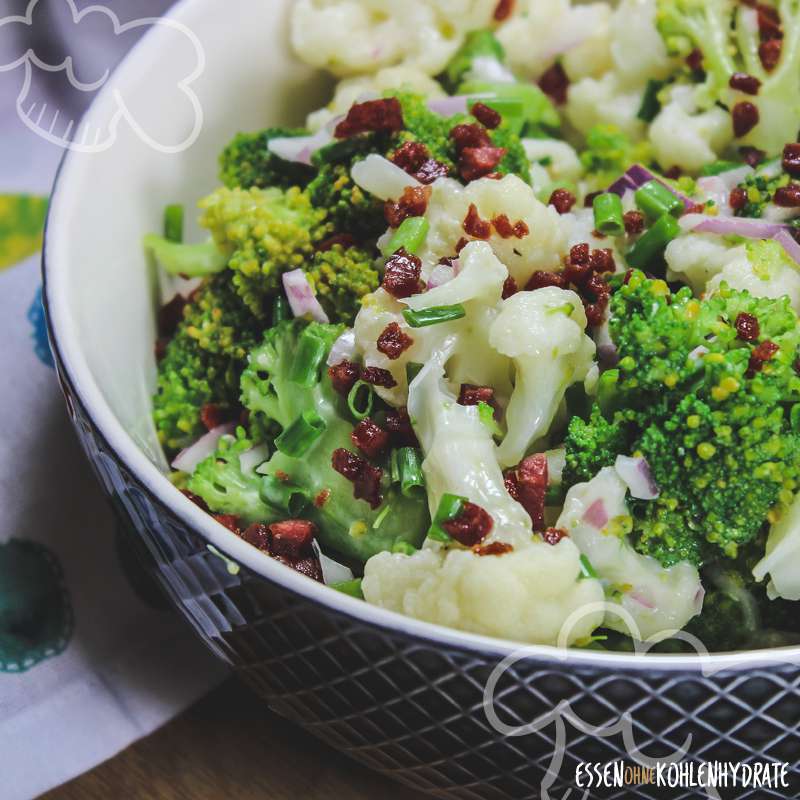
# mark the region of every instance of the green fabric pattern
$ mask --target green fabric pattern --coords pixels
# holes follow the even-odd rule
[[[6,269],[36,253],[41,249],[42,237],[48,202],[47,198],[28,194],[0,194],[0,270]]]

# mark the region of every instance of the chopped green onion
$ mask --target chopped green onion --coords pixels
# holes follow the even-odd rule
[[[723,160],[719,160],[710,164],[704,165],[700,170],[700,176],[713,176],[742,167],[742,164],[736,162]]]
[[[308,490],[268,474],[262,479],[259,492],[261,499],[269,505],[295,518],[302,513],[310,501],[310,496]]]
[[[610,192],[605,192],[595,196],[593,201],[594,219],[595,229],[606,235],[617,236],[622,235],[625,231],[621,198],[617,194]]]
[[[311,388],[319,381],[319,369],[328,354],[328,345],[320,338],[306,328],[300,336],[296,352],[289,371],[289,380],[305,388]]]
[[[521,102],[525,136],[546,136],[545,129],[558,129],[561,124],[560,116],[552,102],[535,83],[496,83],[480,81],[467,81],[458,88],[457,94],[468,96],[469,106],[478,101],[491,106],[494,100],[513,100]]]
[[[275,440],[275,446],[281,453],[294,458],[298,458],[305,454],[324,433],[327,428],[326,421],[313,409],[308,409],[295,419]]]
[[[403,541],[396,541],[392,547],[392,552],[407,555],[412,555],[418,550],[414,546],[407,542]]]
[[[393,234],[385,248],[384,255],[389,255],[396,252],[402,248],[409,254],[415,254],[424,243],[429,231],[429,221],[424,217],[409,217],[404,220]]]
[[[634,197],[637,206],[650,221],[657,219],[666,214],[677,216],[683,212],[684,206],[682,201],[672,191],[659,181],[654,179],[647,182],[635,192]]]
[[[313,153],[311,158],[313,165],[318,167],[326,164],[342,162],[349,159],[349,157],[355,155],[363,146],[363,141],[362,137],[356,136],[351,137],[339,140],[320,148]]]
[[[172,204],[166,206],[164,213],[164,236],[169,242],[179,243],[183,243],[184,215],[184,207],[180,204]]]
[[[602,413],[609,419],[619,405],[620,400],[618,386],[620,375],[620,370],[615,368],[606,370],[600,375],[597,386],[596,401]]]
[[[272,325],[275,326],[282,322],[291,318],[291,311],[286,297],[282,293],[274,297],[272,309]]]
[[[441,523],[457,518],[461,512],[463,505],[468,502],[467,498],[462,497],[447,493],[442,496],[442,497],[438,508],[427,534],[428,537],[436,541],[446,542],[452,541],[448,533],[441,527]]]
[[[580,559],[580,567],[581,571],[578,577],[580,579],[598,578],[598,574],[593,566],[591,562],[585,554],[581,554]]]
[[[351,580],[338,582],[329,584],[330,587],[342,593],[358,599],[363,600],[364,598],[361,586],[362,582],[362,578],[357,578]]]
[[[388,503],[379,513],[375,519],[372,525],[373,529],[377,530],[389,514],[391,510],[391,507]]]
[[[364,419],[369,416],[372,410],[374,396],[372,386],[363,380],[358,380],[350,391],[347,398],[348,408],[355,419],[360,420]]]
[[[502,436],[502,431],[495,418],[495,411],[492,406],[484,401],[479,401],[477,405],[479,417],[481,422],[489,431],[493,437],[498,437]]]
[[[393,451],[391,458],[391,473],[392,481],[400,484],[402,494],[407,497],[414,497],[415,490],[426,486],[421,466],[422,460],[420,451],[412,447],[402,447]]]
[[[638,119],[647,122],[652,122],[659,112],[661,108],[661,103],[657,96],[666,83],[662,81],[650,79],[647,83],[644,93],[641,105],[637,114]]]
[[[650,267],[652,273],[652,263],[660,257],[668,243],[680,234],[680,226],[678,222],[672,215],[665,213],[636,241],[627,254],[626,259],[630,267],[644,270]]]
[[[460,304],[443,306],[435,306],[417,311],[410,309],[404,309],[403,314],[406,321],[411,327],[416,328],[425,327],[463,318],[466,314],[464,307]]]

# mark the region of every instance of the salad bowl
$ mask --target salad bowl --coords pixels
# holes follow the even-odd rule
[[[49,330],[68,412],[98,479],[147,568],[200,638],[277,712],[361,762],[422,792],[452,798],[509,798],[564,797],[568,790],[590,797],[640,798],[706,796],[697,786],[665,790],[644,780],[588,782],[587,764],[655,765],[659,759],[705,762],[789,762],[786,786],[729,787],[722,796],[740,799],[797,796],[800,785],[800,673],[798,648],[720,655],[627,654],[518,644],[443,628],[377,608],[316,583],[260,553],[204,513],[170,483],[150,415],[155,373],[152,346],[156,321],[156,276],[144,269],[141,235],[158,227],[164,202],[190,202],[214,185],[217,152],[236,131],[298,121],[325,96],[326,78],[297,62],[289,51],[286,15],[292,0],[183,1],[174,7],[167,20],[192,32],[199,64],[184,86],[195,118],[179,113],[161,83],[178,69],[179,54],[169,47],[170,25],[154,26],[122,63],[87,114],[89,124],[114,119],[120,96],[137,109],[136,125],[120,118],[112,145],[94,152],[68,151],[62,161],[50,206],[43,264]],[[141,131],[155,129],[170,146],[161,146]]]

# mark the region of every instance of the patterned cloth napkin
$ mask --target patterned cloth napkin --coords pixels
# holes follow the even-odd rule
[[[48,193],[62,149],[29,128],[17,110],[25,69],[3,69],[30,46],[42,59],[47,54],[89,52],[93,61],[113,67],[122,47],[75,22],[71,0],[0,1],[0,219],[0,509],[0,751],[0,796],[5,800],[27,800],[87,770],[163,724],[220,680],[224,671],[148,582],[125,548],[124,539],[93,478],[68,421],[55,376],[44,325],[38,256]],[[50,82],[40,93],[64,113],[78,115],[92,96],[75,98],[74,86]],[[119,1],[107,7],[140,16],[164,10],[165,0]],[[29,6],[41,7],[30,23],[5,24],[10,15],[24,15]]]

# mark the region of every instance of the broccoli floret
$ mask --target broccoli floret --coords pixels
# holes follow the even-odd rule
[[[263,131],[252,133],[238,133],[220,154],[220,179],[227,188],[263,188],[276,187],[286,189],[295,186],[303,188],[312,180],[316,173],[315,167],[285,160],[272,153],[267,147],[271,139],[307,136],[309,132],[305,129],[269,128]]]
[[[635,163],[648,163],[653,159],[649,142],[632,143],[629,137],[615,125],[607,124],[596,124],[587,132],[584,149],[580,153],[580,160],[586,172],[591,190],[604,189]]]
[[[757,95],[747,95],[745,99],[758,108],[759,122],[737,141],[771,153],[778,153],[785,143],[795,141],[800,121],[800,0],[780,0],[772,6],[779,16],[783,35],[779,61],[770,69],[765,68],[759,55],[760,35],[758,14],[763,12],[729,0],[657,0],[658,26],[671,54],[684,56],[696,48],[702,53],[705,79],[696,92],[696,99],[700,108],[709,108],[716,103],[730,109],[743,98],[730,88],[730,80],[734,73],[745,73],[758,79],[761,83]]]
[[[355,246],[346,248],[338,244],[328,250],[316,252],[307,274],[321,304],[331,320],[352,325],[356,315],[361,307],[361,298],[377,289],[379,280],[374,257],[367,251]]]
[[[584,478],[588,469],[613,463],[616,453],[644,456],[661,493],[657,500],[632,502],[636,548],[669,565],[685,559],[699,565],[713,558],[735,558],[741,547],[756,539],[766,522],[791,501],[800,475],[800,441],[795,420],[800,412],[800,379],[795,370],[800,340],[800,326],[787,298],[768,299],[730,290],[724,283],[717,295],[699,302],[686,287],[672,295],[663,281],[646,279],[642,273],[634,272],[612,297],[610,331],[619,352],[619,379],[615,385],[617,408],[609,424],[595,412],[588,423],[592,430],[583,430],[580,422],[571,422],[565,475],[571,482]],[[609,426],[624,433],[619,439],[608,434]]]
[[[565,443],[566,453],[566,462],[563,474],[563,482],[567,485],[588,481],[592,478],[604,467],[613,465],[617,455],[624,452],[629,439],[622,421],[609,422],[603,415],[598,405],[594,405],[591,410],[588,422],[576,416],[571,419],[567,431]]]
[[[505,72],[506,54],[502,45],[491,30],[486,29],[472,31],[468,34],[463,44],[450,61],[440,79],[446,90],[453,94],[459,93],[462,84],[475,79],[491,69],[495,72]],[[474,69],[476,62],[482,67],[476,76]]]
[[[227,263],[227,255],[213,240],[195,244],[188,244],[171,241],[160,235],[154,234],[147,234],[142,241],[146,253],[163,269],[171,275],[191,277],[202,277],[220,272],[224,269]]]
[[[381,505],[374,509],[365,501],[354,498],[353,485],[332,468],[333,451],[339,448],[354,449],[351,437],[354,421],[345,402],[334,390],[325,367],[327,352],[344,327],[293,320],[282,323],[266,332],[263,343],[250,354],[248,367],[242,375],[242,402],[262,424],[274,423],[285,431],[301,414],[316,413],[322,433],[302,452],[293,457],[279,449],[259,471],[265,473],[266,491],[301,494],[309,500],[301,515],[317,523],[321,545],[362,562],[379,551],[391,549],[398,541],[420,546],[430,522],[425,495],[405,497],[396,486],[389,486],[388,454],[372,462],[383,470]],[[300,376],[296,370],[309,352],[316,352],[316,371]]]
[[[221,188],[200,202],[203,213],[200,223],[208,229],[219,247],[229,254],[228,265],[234,272],[233,283],[249,309],[259,318],[264,318],[269,312],[272,295],[280,287],[280,278],[283,272],[303,267],[313,254],[314,244],[331,232],[324,210],[315,209],[305,192],[294,187],[284,191],[277,189],[233,189]]]
[[[734,211],[737,216],[756,218],[761,218],[768,204],[772,203],[776,190],[789,184],[792,180],[791,176],[781,169],[778,162],[772,162],[759,168],[737,186],[745,192],[746,202]],[[794,224],[798,224],[795,219]]]
[[[247,437],[244,428],[238,427],[235,436],[227,435],[221,437],[216,452],[198,464],[187,483],[187,489],[204,500],[213,512],[238,516],[243,523],[276,521],[280,516],[280,512],[262,500],[260,491],[263,479],[253,468],[243,471],[240,456],[254,447],[254,442]]]

